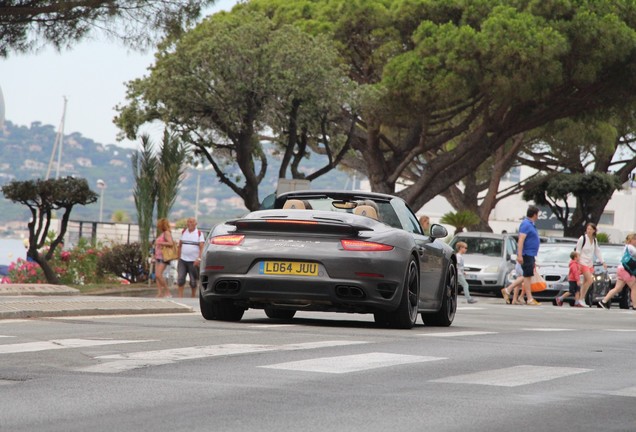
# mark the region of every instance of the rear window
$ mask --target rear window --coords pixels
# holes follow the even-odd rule
[[[475,237],[463,238],[459,237],[454,240],[451,245],[453,248],[458,241],[462,241],[468,244],[468,249],[467,254],[480,254],[495,257],[501,257],[503,253],[503,239],[485,238],[473,238]]]

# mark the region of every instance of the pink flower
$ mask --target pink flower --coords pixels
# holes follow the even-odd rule
[[[61,253],[61,257],[62,261],[69,261],[71,257],[71,253],[68,251],[64,251]]]

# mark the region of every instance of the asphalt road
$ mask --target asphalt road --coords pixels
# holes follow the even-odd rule
[[[428,430],[433,431],[636,431],[636,315],[633,311],[520,306],[505,306],[495,299],[482,299],[475,305],[461,304],[454,325],[446,329],[418,325],[412,330],[376,329],[371,316],[316,313],[301,313],[290,323],[278,323],[267,319],[262,311],[248,311],[240,323],[206,322],[197,314],[87,317],[0,321],[0,431],[370,431]],[[182,301],[197,306],[192,299]]]

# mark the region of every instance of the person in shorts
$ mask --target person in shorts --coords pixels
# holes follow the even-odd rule
[[[617,279],[615,287],[607,293],[605,297],[598,304],[605,309],[609,309],[609,303],[613,297],[622,291],[626,284],[631,290],[631,309],[636,308],[636,276],[627,271],[622,265],[619,265],[617,269]],[[623,254],[628,251],[632,258],[636,259],[636,233],[627,234],[626,241],[626,245]]]
[[[187,227],[182,232],[178,247],[179,260],[177,270],[177,276],[178,296],[183,297],[186,280],[187,275],[189,278],[189,283],[191,290],[191,297],[195,298],[199,276],[199,271],[205,240],[204,236],[201,231],[197,229],[197,223],[196,219],[191,217],[187,219],[186,223]]]
[[[538,220],[539,210],[536,206],[529,206],[526,213],[526,217],[521,223],[519,229],[519,235],[517,257],[517,262],[522,266],[524,280],[523,287],[526,297],[526,305],[537,306],[541,304],[533,298],[531,287],[531,279],[534,273],[536,257],[538,253],[540,242],[538,232],[534,223]]]
[[[556,296],[556,302],[558,306],[562,306],[564,299],[573,296],[575,300],[574,307],[582,307],[578,301],[580,298],[580,288],[581,290],[580,281],[581,277],[580,258],[580,254],[573,250],[570,255],[571,261],[570,259],[568,276],[569,290],[561,296]]]

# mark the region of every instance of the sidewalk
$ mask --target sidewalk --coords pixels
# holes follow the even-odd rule
[[[165,299],[138,297],[88,296],[79,295],[79,291],[70,287],[41,284],[26,285],[12,284],[1,284],[0,289],[0,319],[17,319],[47,317],[102,315],[179,313],[188,313],[193,312],[192,308],[169,299]]]

